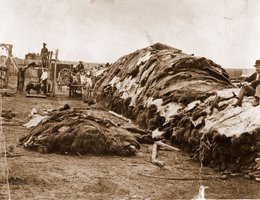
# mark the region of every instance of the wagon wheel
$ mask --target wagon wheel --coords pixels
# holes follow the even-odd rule
[[[65,68],[61,70],[58,75],[58,80],[59,80],[61,85],[69,85],[69,79],[71,71],[70,69],[66,68]]]

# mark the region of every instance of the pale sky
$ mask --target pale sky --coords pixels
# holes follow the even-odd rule
[[[23,58],[27,52],[40,52],[43,42],[47,43],[47,49],[52,50],[59,49],[59,60],[65,60],[91,62],[115,62],[119,57],[156,42],[160,42],[182,50],[186,53],[193,53],[197,56],[203,56],[212,60],[223,67],[231,67],[252,68],[256,59],[260,59],[260,0],[255,0],[0,0],[0,43],[13,43],[13,56]]]

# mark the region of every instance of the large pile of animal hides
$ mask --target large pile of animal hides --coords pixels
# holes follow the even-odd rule
[[[171,139],[173,145],[177,144],[192,152],[199,158],[202,163],[215,166],[224,169],[229,167],[233,169],[252,163],[257,156],[259,140],[258,128],[249,123],[241,123],[245,112],[244,107],[235,108],[230,105],[236,101],[236,95],[238,91],[231,83],[228,74],[221,66],[206,58],[183,53],[181,50],[173,48],[163,44],[157,43],[153,45],[136,51],[120,58],[113,64],[109,68],[104,75],[95,85],[96,101],[103,106],[113,111],[123,115],[137,122],[141,128],[151,130],[154,137],[158,139],[162,138]],[[237,130],[235,134],[229,133],[230,129]],[[229,124],[228,128],[224,131],[225,124]],[[236,110],[236,115],[231,114]],[[250,108],[253,106],[249,103]]]

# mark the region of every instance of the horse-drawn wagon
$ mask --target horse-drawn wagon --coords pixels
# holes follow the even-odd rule
[[[80,97],[83,100],[90,97],[93,85],[93,81],[90,73],[85,70],[84,70],[80,72],[75,72],[75,71],[71,65],[70,68],[65,68],[61,69],[58,73],[57,84],[60,91],[62,90],[62,86],[67,86],[69,91],[69,97],[72,98],[76,98]]]

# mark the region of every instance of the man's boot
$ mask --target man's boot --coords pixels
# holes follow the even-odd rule
[[[254,106],[254,107],[259,105],[259,98],[257,97],[255,97],[255,101],[253,102],[252,106]]]
[[[234,104],[232,104],[232,106],[237,107],[237,106],[241,107],[242,105],[242,99],[240,98],[238,98],[236,103]]]

